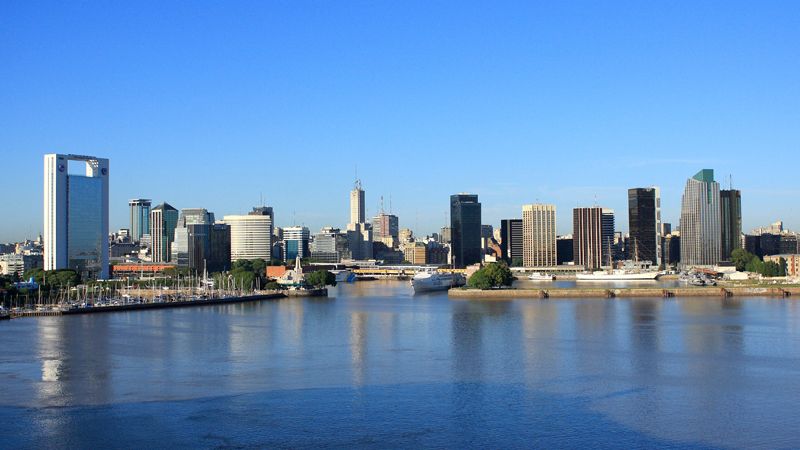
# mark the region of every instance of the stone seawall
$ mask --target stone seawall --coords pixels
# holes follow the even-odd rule
[[[758,297],[762,296],[777,297],[800,297],[800,287],[717,287],[642,288],[562,288],[540,289],[507,289],[485,290],[453,288],[448,291],[449,297],[456,298],[498,299],[531,298],[619,298],[644,297],[662,297],[666,298],[675,297]]]

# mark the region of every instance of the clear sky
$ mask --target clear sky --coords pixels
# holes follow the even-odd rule
[[[218,215],[244,213],[263,199],[275,208],[277,225],[346,226],[349,194],[357,168],[366,190],[368,214],[376,213],[381,194],[400,218],[400,225],[426,235],[444,224],[450,193],[479,193],[485,222],[498,226],[501,218],[520,217],[522,203],[556,203],[560,233],[571,233],[571,207],[596,204],[616,209],[618,229],[627,230],[627,187],[660,185],[665,221],[677,223],[683,183],[701,168],[714,168],[718,179],[733,177],[733,186],[742,190],[745,230],[782,218],[790,228],[800,229],[798,166],[800,159],[800,1],[571,2],[465,2],[423,1],[85,2],[0,2],[0,242],[35,236],[42,228],[42,154],[52,152],[87,154],[111,158],[111,229],[128,226],[127,199],[140,196],[180,208],[204,206]]]

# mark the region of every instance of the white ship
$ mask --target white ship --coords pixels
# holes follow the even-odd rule
[[[614,282],[623,281],[655,281],[661,273],[657,270],[651,269],[651,261],[639,261],[638,256],[638,248],[636,240],[634,240],[634,261],[625,261],[625,265],[622,268],[580,273],[576,274],[576,281],[610,281]],[[611,257],[611,249],[610,244],[607,251],[609,268],[613,263]]]
[[[459,286],[464,284],[463,277],[457,274],[434,272],[419,272],[414,275],[410,282],[415,293],[434,291],[447,290],[453,287]]]
[[[552,281],[556,278],[553,275],[544,273],[536,272],[530,274],[527,278],[532,281]]]
[[[576,274],[576,281],[645,281],[656,280],[661,273],[657,271],[647,270],[614,269],[609,271],[596,271],[589,273],[580,273]]]

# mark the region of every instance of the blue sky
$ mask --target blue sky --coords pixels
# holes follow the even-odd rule
[[[732,175],[734,187],[742,189],[745,230],[782,218],[789,227],[800,228],[796,174],[800,145],[800,2],[426,2],[30,2],[0,2],[0,242],[32,237],[41,230],[42,154],[52,152],[91,154],[111,158],[111,227],[128,227],[127,198],[165,200],[178,208],[205,207],[221,215],[245,212],[262,197],[275,208],[278,225],[344,226],[348,219],[348,197],[356,166],[367,192],[368,215],[376,212],[382,194],[400,217],[400,225],[426,235],[444,225],[449,194],[466,191],[480,194],[485,222],[498,225],[501,218],[519,217],[522,203],[556,203],[560,233],[571,232],[571,207],[598,204],[616,209],[618,228],[627,230],[627,187],[660,185],[665,220],[677,223],[684,180],[702,168],[714,168],[719,180]]]

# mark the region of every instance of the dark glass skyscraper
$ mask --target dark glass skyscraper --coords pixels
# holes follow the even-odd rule
[[[522,219],[506,219],[501,221],[501,253],[502,259],[511,265],[514,259],[522,260],[523,256],[523,224]]]
[[[481,205],[478,201],[478,196],[470,194],[458,194],[450,196],[450,207],[452,242],[451,246],[453,266],[457,268],[462,268],[481,261]]]
[[[738,190],[720,190],[721,222],[722,260],[730,260],[732,251],[741,247],[741,229],[742,225],[741,208],[741,192]]]
[[[640,261],[647,261],[656,266],[661,266],[661,254],[660,197],[658,188],[633,188],[628,190],[629,231],[630,235],[629,249],[630,257]]]

